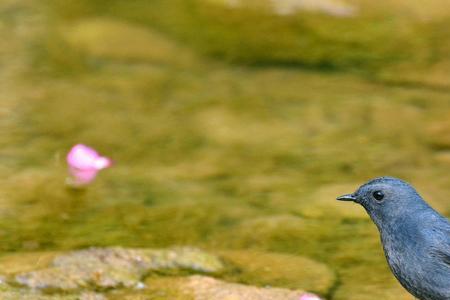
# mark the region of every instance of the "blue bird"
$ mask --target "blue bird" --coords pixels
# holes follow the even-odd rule
[[[397,178],[387,177],[381,177],[372,180],[361,186],[356,192],[338,197],[337,200],[348,201],[353,201],[363,206],[379,230],[382,244],[387,261],[391,270],[403,287],[420,300],[450,300],[450,222],[429,206],[410,184]]]

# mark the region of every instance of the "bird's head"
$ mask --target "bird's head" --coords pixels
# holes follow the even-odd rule
[[[412,186],[406,182],[396,178],[390,177],[379,177],[368,182],[358,188],[356,192],[338,197],[337,200],[346,201],[352,201],[360,204],[364,207],[371,218],[378,227],[388,222],[394,222],[403,216],[417,210],[428,206]]]

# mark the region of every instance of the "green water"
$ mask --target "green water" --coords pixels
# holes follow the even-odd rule
[[[446,51],[448,33],[435,27],[447,20],[444,16],[434,23],[416,23],[402,15],[392,19],[368,15],[335,27],[337,20],[316,16],[285,19],[253,11],[238,12],[198,1],[45,1],[41,2],[8,0],[0,3],[0,199],[0,249],[1,253],[77,249],[91,246],[162,247],[177,245],[198,246],[215,253],[231,250],[255,250],[309,257],[326,265],[336,277],[332,284],[316,291],[330,299],[411,299],[394,280],[385,263],[375,227],[360,208],[348,203],[338,203],[333,199],[341,193],[350,192],[366,180],[381,175],[397,176],[410,181],[444,214],[450,214],[450,193],[448,171],[450,164],[450,124],[448,120],[450,105]],[[95,183],[83,190],[69,189],[64,183],[67,175],[64,157],[71,146],[80,142],[91,145],[115,161],[114,167],[101,173]],[[230,274],[222,275],[227,280],[294,288],[297,271],[280,270],[283,275],[276,279]],[[366,25],[375,20],[385,20],[377,27]],[[303,33],[306,41],[297,37]]]

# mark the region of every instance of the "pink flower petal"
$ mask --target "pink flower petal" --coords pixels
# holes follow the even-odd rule
[[[109,158],[100,156],[94,149],[82,144],[77,144],[70,150],[67,156],[67,162],[69,167],[69,171],[71,175],[71,179],[69,181],[70,185],[79,186],[88,184],[94,180],[97,175],[98,171],[109,167],[112,165],[112,161]]]
[[[71,168],[72,167],[82,169],[95,169],[95,160],[99,158],[99,154],[93,149],[89,147],[82,144],[76,144],[70,151],[67,156],[67,162]]]
[[[111,166],[112,165],[112,161],[108,158],[104,157],[99,157],[94,161],[94,165],[97,170],[99,170],[107,168]]]

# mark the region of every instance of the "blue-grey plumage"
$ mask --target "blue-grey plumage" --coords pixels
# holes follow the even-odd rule
[[[337,198],[339,200],[356,202],[362,205],[378,228],[385,255],[392,272],[402,285],[406,289],[417,298],[423,300],[450,300],[450,222],[429,206],[411,185],[399,179],[391,177],[381,177],[372,180],[363,185],[353,194],[344,195]]]

